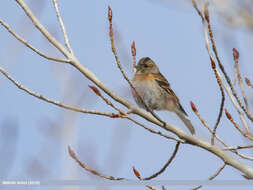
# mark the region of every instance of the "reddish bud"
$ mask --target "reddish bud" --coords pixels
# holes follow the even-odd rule
[[[119,118],[119,114],[112,113],[110,116],[112,118]]]
[[[232,120],[232,116],[230,114],[227,110],[228,109],[225,109],[225,113],[228,119],[231,120]]]
[[[69,154],[72,158],[76,157],[74,152],[71,150],[70,146],[68,146],[68,150]]]
[[[192,109],[195,113],[198,112],[198,111],[194,103],[191,101],[190,104]]]
[[[215,61],[214,61],[212,57],[210,57],[211,64],[213,69],[217,68],[216,67]]]
[[[131,46],[132,56],[136,56],[136,52],[135,43],[134,40]]]
[[[134,166],[133,167],[133,171],[136,177],[140,180],[142,179],[140,173],[136,170]]]
[[[233,48],[232,51],[233,51],[233,55],[235,60],[238,60],[239,56],[239,51],[238,53],[237,49]]]
[[[110,6],[108,6],[108,19],[111,23],[112,19],[112,8],[111,10]]]
[[[248,86],[251,86],[251,84],[250,80],[246,77],[245,76],[245,81]]]
[[[94,86],[89,85],[89,89],[90,87],[93,91],[95,93],[99,96],[101,96],[101,94],[99,90]]]

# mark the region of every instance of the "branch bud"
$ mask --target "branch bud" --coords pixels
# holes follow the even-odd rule
[[[238,60],[239,56],[239,53],[236,48],[233,48],[232,51],[233,51],[233,55],[235,60]]]
[[[191,101],[190,104],[192,109],[196,114],[198,111],[194,103]]]
[[[108,6],[108,18],[109,22],[112,22],[112,8],[111,10],[110,6]]]
[[[212,57],[210,57],[211,64],[213,69],[217,68],[216,67],[215,61],[214,61]]]
[[[248,86],[251,86],[251,84],[250,80],[246,77],[245,76],[245,81]]]
[[[227,117],[230,121],[232,120],[232,116],[230,114],[227,110],[228,109],[225,109],[225,113]]]
[[[134,40],[131,46],[132,56],[136,56],[136,52],[135,43]]]
[[[136,170],[134,166],[133,167],[133,171],[136,177],[140,180],[142,179],[140,173]]]
[[[99,90],[94,86],[89,85],[89,89],[90,87],[93,91],[95,93],[99,96],[101,96],[101,94]]]

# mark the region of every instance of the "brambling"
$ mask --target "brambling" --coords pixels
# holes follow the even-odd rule
[[[135,72],[134,76],[132,80],[132,83],[136,91],[136,93],[132,88],[132,93],[135,100],[137,104],[141,107],[145,109],[143,101],[149,109],[154,110],[167,110],[175,113],[183,122],[187,127],[191,133],[191,134],[195,134],[195,130],[190,120],[186,118],[188,116],[181,104],[178,98],[174,92],[171,88],[170,85],[164,76],[160,73],[159,69],[155,63],[149,57],[145,57],[140,59],[137,65],[134,70]],[[142,100],[141,102],[140,97]]]

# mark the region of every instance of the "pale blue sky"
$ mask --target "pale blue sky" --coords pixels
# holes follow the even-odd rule
[[[201,21],[199,17],[187,1],[183,1],[182,5],[171,3],[166,5],[149,0],[129,1],[109,0],[88,0],[86,1],[59,1],[61,11],[74,52],[82,64],[92,70],[96,75],[116,92],[133,102],[128,85],[117,68],[111,49],[108,34],[107,8],[109,4],[113,11],[113,21],[116,37],[116,45],[122,63],[130,78],[132,77],[130,49],[131,43],[135,40],[137,51],[137,59],[147,55],[154,60],[175,91],[196,128],[197,134],[200,138],[208,140],[210,135],[193,113],[189,105],[190,100],[194,102],[202,115],[211,126],[215,124],[221,99],[217,83],[210,65],[209,60],[205,47]],[[14,129],[18,136],[8,148],[9,151],[0,167],[8,167],[0,176],[12,179],[90,179],[90,175],[78,166],[70,157],[67,152],[67,145],[71,145],[81,160],[103,173],[110,175],[135,179],[131,170],[132,166],[136,167],[143,176],[149,176],[161,168],[173,151],[175,143],[154,135],[127,121],[119,119],[112,119],[70,112],[39,100],[23,92],[7,80],[4,76],[0,74],[0,123],[1,131],[8,130],[3,123],[9,118],[16,121],[17,125]],[[105,111],[113,111],[86,87],[92,83],[85,78],[81,76],[79,72],[67,65],[52,62],[40,57],[14,39],[4,28],[0,26],[0,64],[17,80],[27,87],[50,98],[69,104],[80,101],[81,107]],[[223,164],[218,158],[199,148],[188,145],[182,145],[175,160],[169,167],[158,179],[207,179]],[[232,47],[236,47],[240,52],[240,66],[242,73],[252,79],[252,68],[250,52],[252,39],[250,32],[243,29],[237,30],[228,28],[220,18],[213,16],[211,11],[212,24],[214,22],[214,34],[217,40],[217,46],[224,64],[230,76],[234,78],[232,51]],[[42,51],[54,56],[61,56],[31,24],[15,1],[2,1],[0,8],[0,18],[6,21],[15,31]],[[63,44],[63,39],[51,1],[31,1],[26,1],[48,30],[53,33]],[[242,145],[247,143],[233,127],[224,116],[217,132],[229,145]],[[241,174],[228,166],[217,179],[242,179]],[[164,120],[186,129],[176,116],[167,112],[157,112]],[[33,161],[40,164],[45,174],[36,176],[26,167]],[[235,120],[240,123],[235,110],[227,97],[225,105],[233,115]],[[15,159],[10,163],[8,159],[8,155],[15,152]],[[252,91],[246,90],[251,97],[250,102],[252,108]],[[236,187],[226,187],[222,189],[236,189]],[[190,189],[177,187],[173,189]],[[245,162],[253,167],[253,163]],[[252,155],[252,152],[244,152]]]

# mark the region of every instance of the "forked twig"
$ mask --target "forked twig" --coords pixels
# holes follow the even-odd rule
[[[15,38],[26,46],[39,55],[49,60],[50,60],[63,63],[70,63],[70,60],[66,59],[57,58],[49,56],[44,53],[43,53],[39,50],[33,46],[28,42],[25,40],[20,36],[6,23],[1,19],[0,18],[0,23],[4,28],[8,30],[9,33],[13,35],[14,39]]]
[[[225,70],[224,66],[222,64],[218,55],[218,54],[216,46],[214,39],[212,30],[210,22],[210,18],[208,8],[206,5],[204,11],[205,18],[207,22],[208,26],[209,34],[212,45],[212,48],[216,58],[219,66],[221,70],[225,77],[228,84],[229,85],[233,95],[237,101],[237,102],[242,109],[250,120],[253,122],[253,117],[246,109],[240,100],[236,92],[228,75]]]

